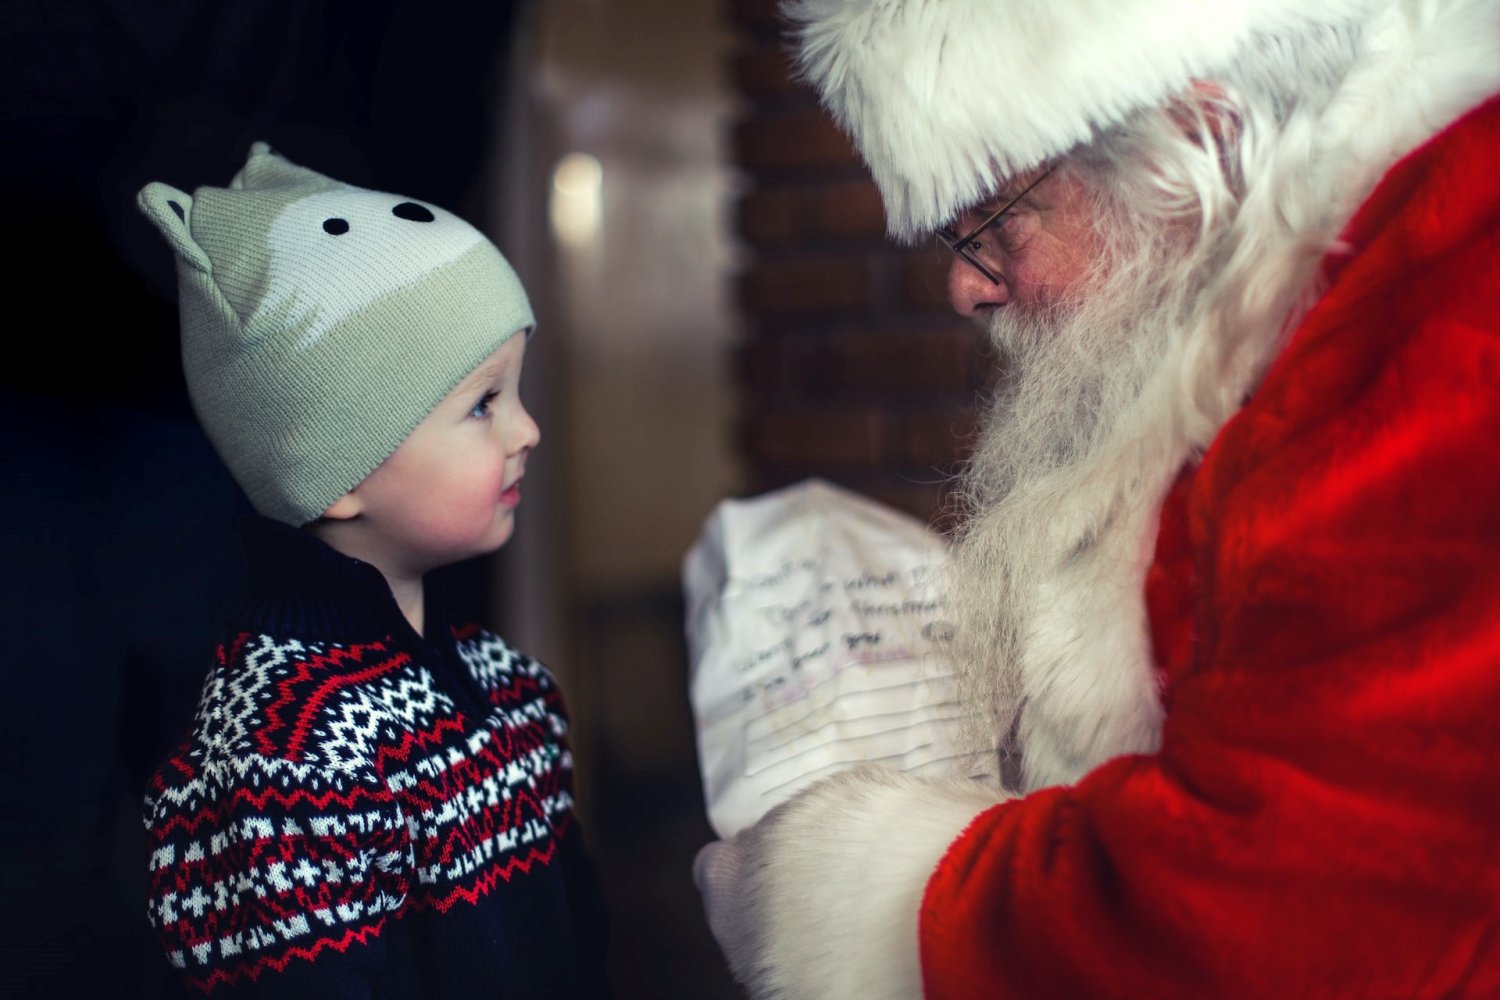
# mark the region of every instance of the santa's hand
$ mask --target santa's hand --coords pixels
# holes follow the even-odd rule
[[[930,780],[865,766],[824,778],[776,807],[753,826],[701,849],[694,861],[694,878],[703,898],[705,917],[735,976],[754,1000],[906,1000],[922,994],[918,933],[920,904],[928,879],[946,850],[975,815],[1000,801],[996,791],[967,779]]]
[[[742,835],[709,843],[698,852],[693,865],[693,879],[702,897],[706,920],[732,971],[742,979],[755,959],[757,935],[754,930],[743,881],[749,853]]]

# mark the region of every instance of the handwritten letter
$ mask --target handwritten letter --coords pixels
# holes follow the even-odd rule
[[[952,633],[941,583],[947,551],[942,540],[912,518],[820,480],[809,480],[773,494],[721,503],[683,564],[692,670],[691,695],[710,821],[721,836],[731,835],[807,784],[841,768],[872,762],[909,772],[989,777],[993,755],[960,751],[957,683],[944,652]]]

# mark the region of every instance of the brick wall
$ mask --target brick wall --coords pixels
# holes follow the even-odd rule
[[[804,86],[793,81],[774,0],[727,0],[733,35],[732,86],[740,101],[733,148],[744,182],[735,225],[746,256],[737,281],[745,333],[737,361],[743,399],[741,442],[756,492],[818,474],[928,519],[938,514],[945,496],[944,482],[966,455],[975,425],[978,398],[995,366],[979,329],[949,311],[943,294],[947,256],[930,248],[902,248],[886,240],[879,194],[851,144]]]

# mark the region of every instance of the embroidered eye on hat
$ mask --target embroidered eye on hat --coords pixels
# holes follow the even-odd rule
[[[190,195],[160,182],[145,185],[136,203],[170,243],[176,255],[184,371],[195,412],[222,459],[259,513],[296,526],[312,521],[377,467],[463,378],[508,338],[535,325],[529,301],[514,270],[484,235],[454,214],[417,200],[345,184],[287,160],[258,142],[228,187],[199,187]]]

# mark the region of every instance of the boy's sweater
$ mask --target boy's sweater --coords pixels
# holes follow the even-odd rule
[[[230,609],[189,736],[158,771],[147,797],[145,819],[151,847],[149,918],[189,983],[209,993],[297,997],[437,996],[588,997],[604,996],[603,910],[571,811],[571,760],[560,693],[546,668],[479,627],[450,628],[430,586],[424,639],[410,628],[376,568],[342,555],[306,533],[259,517],[245,522],[250,595]]]

